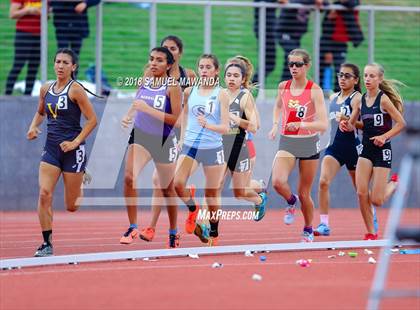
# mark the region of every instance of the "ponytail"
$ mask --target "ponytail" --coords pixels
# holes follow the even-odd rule
[[[225,70],[232,64],[239,64],[240,66],[245,68],[245,73],[243,76],[243,82],[241,86],[249,90],[255,89],[256,85],[252,83],[253,70],[254,70],[253,66],[250,60],[246,57],[241,55],[238,55],[234,57],[229,59],[228,60],[225,66]]]
[[[377,63],[373,63],[371,64],[366,65],[368,66],[372,66],[378,69],[379,74],[383,79],[381,83],[379,85],[379,89],[385,93],[390,99],[392,103],[397,109],[400,113],[403,113],[403,100],[399,92],[398,86],[405,86],[405,84],[399,81],[394,79],[390,80],[384,78],[385,71],[382,65],[381,65]]]
[[[390,99],[393,104],[397,109],[400,113],[403,113],[403,100],[399,92],[398,86],[404,86],[406,85],[397,80],[389,80],[385,79],[379,84],[379,89],[383,91]]]

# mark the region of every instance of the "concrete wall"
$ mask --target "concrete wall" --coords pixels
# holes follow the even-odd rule
[[[33,141],[26,140],[26,132],[37,107],[37,99],[20,97],[0,97],[0,202],[1,210],[36,210],[38,195],[38,169],[40,157],[46,135],[45,121],[42,128],[43,132],[37,140]],[[122,131],[119,125],[119,121],[129,105],[130,100],[111,99],[106,103],[100,100],[93,100],[95,110],[100,121],[99,134],[97,129],[87,142],[87,148],[90,159],[88,166],[93,172],[94,181],[89,188],[85,189],[85,202],[86,208],[122,208],[122,193],[123,159],[128,131]],[[272,161],[277,150],[278,140],[274,141],[267,140],[267,133],[271,127],[272,103],[260,103],[258,107],[261,115],[262,127],[255,138],[255,142],[257,150],[257,163],[254,175],[254,179],[263,179],[269,182],[270,178]],[[357,207],[356,196],[346,170],[342,168],[331,186],[331,207]],[[393,171],[397,171],[402,157],[407,151],[407,139],[404,135],[392,140],[393,154]],[[142,189],[141,193],[143,197],[150,196],[151,180],[153,165],[149,164],[138,180],[138,187]],[[420,125],[419,106],[415,104],[407,105],[406,115],[410,122],[416,122]],[[56,189],[54,197],[54,209],[63,209],[63,186],[61,180]],[[412,194],[409,200],[408,206],[418,206],[419,197],[418,190],[418,178],[412,185]],[[270,189],[269,202],[271,207],[284,207],[284,201]],[[200,188],[203,184],[203,175],[200,170],[191,180]],[[291,186],[295,191],[297,175],[295,170],[290,179]],[[314,183],[313,196],[316,206],[318,176]],[[232,197],[228,182],[224,191],[224,197]],[[225,198],[226,201],[232,202],[232,199]],[[101,197],[109,199],[96,200]],[[144,204],[148,204],[147,198]]]

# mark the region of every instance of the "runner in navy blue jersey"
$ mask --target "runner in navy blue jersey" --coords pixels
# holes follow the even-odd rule
[[[68,211],[73,212],[77,210],[76,199],[82,196],[81,187],[86,160],[85,140],[95,127],[97,122],[95,113],[83,86],[74,80],[74,73],[78,65],[77,55],[71,49],[58,49],[54,59],[54,68],[57,78],[55,82],[44,84],[41,88],[38,107],[27,134],[29,140],[37,138],[40,132],[39,127],[46,115],[48,119],[47,128],[47,137],[39,169],[39,188],[38,213],[44,241],[36,252],[34,256],[48,256],[53,254],[52,237],[52,204],[54,190],[61,174],[63,176],[66,207]],[[79,124],[82,113],[86,120],[84,127]]]

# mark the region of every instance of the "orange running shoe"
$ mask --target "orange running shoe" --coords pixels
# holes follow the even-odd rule
[[[180,243],[179,241],[180,239],[180,235],[178,234],[175,235],[171,234],[169,236],[169,242],[168,247],[171,248],[175,248],[179,247]]]
[[[185,223],[185,229],[186,233],[191,234],[194,232],[196,225],[196,219],[198,214],[199,208],[200,208],[198,203],[196,202],[195,202],[196,208],[196,209],[194,212],[188,211],[188,217]],[[194,198],[195,194],[195,190],[196,190],[194,185],[191,185],[189,189],[190,193],[191,199],[195,201],[195,199]]]
[[[377,240],[378,238],[378,234],[367,233],[367,235],[366,233],[363,240]]]
[[[146,241],[149,242],[153,240],[155,233],[155,229],[151,227],[149,227],[142,229],[142,230],[139,235],[139,236],[141,239]]]
[[[213,246],[217,246],[219,241],[219,237],[210,237],[208,241],[207,245],[211,247]]]
[[[136,239],[138,237],[139,233],[138,229],[132,228],[130,227],[124,234],[121,238],[120,241],[121,244],[131,244],[135,238]]]

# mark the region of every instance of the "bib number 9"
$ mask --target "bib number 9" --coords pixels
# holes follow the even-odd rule
[[[373,115],[374,117],[374,126],[383,126],[383,114],[375,114]]]

